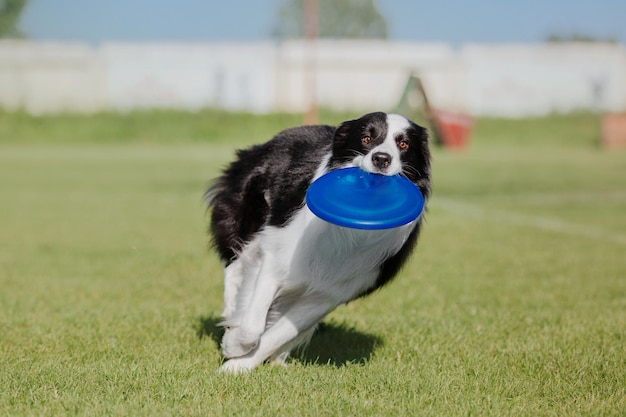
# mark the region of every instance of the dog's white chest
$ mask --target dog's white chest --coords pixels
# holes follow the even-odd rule
[[[305,206],[285,228],[274,228],[265,231],[265,243],[270,245],[272,256],[278,256],[275,260],[280,266],[276,272],[283,277],[284,285],[298,287],[304,286],[309,290],[333,293],[343,299],[349,300],[356,294],[372,286],[376,280],[380,266],[384,260],[398,252],[407,239],[414,226],[413,222],[399,228],[380,230],[363,230],[346,228],[330,224],[316,217]]]

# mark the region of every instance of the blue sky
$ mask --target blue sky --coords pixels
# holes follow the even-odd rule
[[[110,41],[204,41],[227,40],[247,41],[267,39],[280,0],[35,0],[30,0],[20,22],[20,27],[31,39],[46,40],[68,40],[95,43]],[[411,0],[377,0],[377,5],[387,19],[391,39],[417,41],[443,41],[459,44],[467,42],[540,42],[551,34],[569,35],[576,33],[602,38],[614,38],[626,44],[626,0],[451,0],[427,1]]]

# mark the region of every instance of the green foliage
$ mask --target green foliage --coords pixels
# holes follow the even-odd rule
[[[388,38],[387,22],[383,15],[379,12],[373,0],[318,0],[318,36],[322,38],[375,38],[384,39]],[[304,0],[284,0],[279,7],[277,13],[277,20],[272,31],[272,35],[278,38],[304,38]]]
[[[565,34],[555,34],[557,33],[549,35],[546,39],[546,42],[553,43],[581,42],[584,43],[609,43],[613,44],[618,43],[618,40],[614,38],[599,38],[595,36],[588,35],[579,33]]]
[[[392,284],[371,296],[341,307],[328,317],[309,347],[285,368],[265,366],[240,377],[218,374],[222,272],[216,256],[207,249],[205,209],[201,197],[208,183],[233,156],[235,147],[266,139],[277,125],[298,124],[301,118],[281,116],[222,115],[213,120],[216,136],[196,132],[211,115],[158,112],[135,114],[32,118],[23,114],[4,114],[0,126],[21,122],[10,142],[0,135],[0,415],[158,416],[163,415],[373,415],[574,415],[623,416],[626,405],[626,262],[623,255],[626,247],[626,160],[623,152],[603,152],[593,145],[598,133],[595,115],[556,116],[526,121],[479,120],[471,147],[462,153],[434,150],[434,192],[416,255]],[[332,124],[345,116],[326,115]],[[52,131],[53,137],[34,138]]]
[[[9,38],[19,38],[24,36],[18,27],[18,22],[21,14],[26,4],[27,0],[0,0],[0,38],[6,37]]]

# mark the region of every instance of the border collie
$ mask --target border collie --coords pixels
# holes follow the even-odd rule
[[[221,344],[222,355],[228,359],[220,369],[227,372],[241,372],[249,370],[266,361],[284,363],[292,349],[309,341],[317,324],[337,306],[371,293],[391,280],[398,272],[415,246],[420,229],[421,217],[403,226],[381,230],[360,230],[330,224],[314,216],[305,204],[305,194],[311,182],[329,171],[347,167],[358,167],[368,172],[386,175],[403,175],[418,186],[426,200],[430,192],[430,155],[426,130],[400,115],[377,112],[343,123],[338,128],[324,125],[295,127],[281,132],[268,142],[237,152],[237,159],[228,166],[207,192],[207,199],[212,210],[210,227],[214,244],[225,266],[223,323],[226,329]]]

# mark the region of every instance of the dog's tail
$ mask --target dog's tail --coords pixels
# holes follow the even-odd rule
[[[220,192],[223,186],[221,178],[216,178],[211,182],[203,196],[203,200],[207,207],[208,208],[213,207],[217,194]]]

